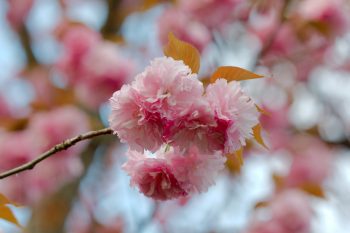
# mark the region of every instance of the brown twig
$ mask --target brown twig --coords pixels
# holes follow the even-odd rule
[[[18,34],[25,53],[27,58],[27,66],[30,67],[34,66],[38,64],[38,62],[35,56],[31,47],[31,44],[32,42],[30,34],[26,26],[24,24],[19,31]]]
[[[105,23],[101,29],[101,32],[106,39],[107,37],[107,39],[113,35],[114,35],[119,32],[118,31],[121,25],[122,20],[121,17],[119,9],[121,2],[121,0],[107,0],[108,8],[108,12],[107,17]]]
[[[2,179],[12,175],[17,174],[26,170],[29,170],[34,168],[37,164],[56,153],[60,151],[65,150],[74,145],[78,142],[89,139],[99,136],[103,135],[112,134],[113,130],[109,128],[99,130],[95,131],[91,131],[87,133],[79,135],[73,138],[65,140],[65,141],[59,144],[58,144],[42,154],[35,159],[22,165],[12,169],[4,172],[0,174],[0,179]]]

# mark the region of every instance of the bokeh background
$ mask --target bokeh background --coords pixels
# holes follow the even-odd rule
[[[10,206],[22,226],[26,227],[25,232],[46,233],[182,232],[309,233],[350,233],[350,15],[350,1],[343,0],[148,0],[0,0],[0,173],[31,160],[47,149],[63,140],[87,131],[108,127],[109,97],[125,83],[129,83],[155,57],[163,56],[162,50],[169,32],[194,45],[201,53],[201,67],[199,75],[204,81],[218,66],[227,65],[242,67],[265,76],[267,78],[242,82],[244,89],[266,113],[262,115],[263,136],[269,149],[250,143],[244,153],[245,162],[241,169],[234,159],[230,160],[214,186],[205,193],[174,201],[159,202],[145,197],[129,185],[129,178],[121,168],[127,146],[119,142],[116,136],[104,136],[84,142],[41,163],[32,170],[0,180],[0,192],[21,206]],[[23,231],[13,224],[0,219],[0,233],[15,233]],[[282,232],[278,224],[284,224],[289,230]]]

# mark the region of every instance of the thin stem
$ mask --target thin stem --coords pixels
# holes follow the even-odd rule
[[[74,145],[78,142],[89,139],[99,136],[103,135],[112,134],[113,130],[109,128],[105,128],[100,130],[87,132],[87,133],[79,135],[73,138],[65,140],[65,141],[53,147],[49,150],[40,155],[35,159],[31,161],[12,169],[4,172],[0,174],[0,179],[2,179],[12,175],[17,174],[26,170],[29,170],[34,168],[37,164],[51,156],[56,153],[60,151],[65,150]]]
[[[18,33],[22,46],[27,58],[27,66],[30,67],[34,66],[38,64],[38,62],[35,56],[31,47],[31,42],[32,42],[30,34],[26,26],[24,24],[21,29],[20,29]]]

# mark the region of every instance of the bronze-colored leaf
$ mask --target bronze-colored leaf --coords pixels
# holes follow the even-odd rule
[[[269,205],[269,201],[261,201],[257,202],[254,206],[254,210],[255,209],[266,207]]]
[[[0,219],[3,219],[16,225],[19,227],[21,227],[21,226],[12,212],[12,210],[7,206],[0,206]]]
[[[11,203],[10,202],[4,195],[0,193],[0,206],[7,204]]]
[[[255,105],[256,107],[259,112],[264,115],[268,116],[272,115],[264,109],[259,106],[256,104]]]
[[[305,183],[300,186],[300,187],[302,190],[314,196],[322,198],[325,198],[325,194],[323,188],[318,184],[309,183]]]
[[[253,127],[253,135],[256,142],[257,142],[265,148],[268,149],[268,148],[265,143],[261,135],[261,128],[262,128],[260,124],[257,124],[257,125]]]
[[[226,161],[226,165],[229,171],[233,173],[234,174],[240,173],[242,167],[244,163],[243,156],[243,148],[240,148],[240,149],[231,154],[226,155],[227,159]]]
[[[182,60],[185,64],[191,68],[193,74],[194,73],[198,73],[200,66],[200,54],[198,50],[193,46],[190,44],[186,42],[182,41],[175,37],[173,33],[169,33],[168,39],[169,38],[168,44],[164,47],[164,54],[169,57],[171,57],[176,60]]]
[[[273,181],[275,186],[275,189],[277,192],[283,189],[285,185],[285,178],[282,176],[275,173],[272,176]]]
[[[211,81],[212,83],[216,81],[217,79],[222,78],[227,80],[228,81],[239,81],[252,79],[261,78],[264,76],[256,74],[250,71],[246,70],[242,68],[230,66],[220,66],[222,67],[218,67],[216,71],[212,74],[211,79]]]

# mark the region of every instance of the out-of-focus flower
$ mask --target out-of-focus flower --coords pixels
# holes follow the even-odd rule
[[[324,28],[319,28],[319,30],[324,30],[324,34],[325,33],[331,36],[335,36],[343,34],[349,24],[349,18],[347,14],[346,5],[345,1],[341,0],[308,0],[300,2],[298,11],[299,15],[306,20],[317,24]]]
[[[221,26],[228,22],[228,21],[233,14],[236,7],[240,4],[241,0],[195,0],[191,1],[185,0],[179,0],[179,7],[187,13],[192,15],[195,19],[204,24],[210,28],[216,28]]]
[[[274,109],[264,105],[264,109],[269,113],[267,114],[262,114],[260,120],[262,124],[263,128],[267,130],[269,135],[268,140],[269,138],[269,150],[276,150],[280,149],[287,148],[290,143],[291,137],[291,133],[289,130],[290,124],[288,120],[288,106],[282,106]]]
[[[325,146],[322,142],[314,138],[305,136],[300,136],[295,139],[290,141],[295,145],[295,154],[293,157],[293,161],[288,175],[286,178],[286,185],[290,187],[296,187],[308,184],[321,185],[328,176],[330,172],[332,163],[332,157],[330,149]]]
[[[134,72],[134,63],[130,60],[122,56],[121,50],[117,46],[110,42],[103,41],[98,33],[88,28],[81,26],[68,26],[68,29],[63,30],[62,40],[65,51],[57,63],[57,67],[70,84],[74,86],[77,96],[82,103],[89,107],[96,109],[103,103],[107,101],[114,91],[119,89],[125,83],[129,82]],[[96,95],[90,95],[93,91]]]
[[[268,220],[270,221],[255,221],[249,225],[248,229],[245,231],[243,232],[246,233],[291,233],[286,231],[285,230],[278,221],[272,220]]]
[[[28,130],[34,135],[36,135],[36,142],[41,146],[41,150],[44,151],[59,143],[63,142],[65,139],[70,138],[85,132],[89,130],[89,122],[87,116],[81,111],[75,107],[71,106],[66,106],[57,108],[49,112],[44,112],[35,114],[31,119]],[[65,151],[59,153],[70,154],[78,154],[84,146],[84,143],[80,143],[80,144],[70,148]],[[63,156],[56,156],[53,158],[58,158]]]
[[[133,62],[125,58],[123,58],[121,52],[115,44],[108,42],[101,42],[91,48],[82,61],[82,79],[77,86],[77,94],[80,100],[90,107],[97,108],[102,103],[106,102],[115,90],[119,90],[122,85],[129,82],[134,72],[134,66]],[[92,91],[96,94],[91,95]]]
[[[0,160],[1,158],[0,170],[3,171],[8,170],[32,160],[38,151],[38,147],[33,139],[27,131],[19,132],[0,132]]]
[[[112,129],[116,132],[123,142],[127,142],[132,149],[144,150],[143,148],[154,151],[162,144],[164,131],[168,123],[178,119],[192,112],[194,103],[202,98],[203,90],[203,85],[197,78],[195,74],[191,74],[191,69],[181,61],[175,61],[174,59],[165,57],[155,59],[145,71],[135,77],[135,81],[130,85],[123,86],[121,90],[114,93],[111,99],[112,112],[110,118],[110,124]]]
[[[1,94],[0,97],[0,118],[4,118],[12,116],[11,115],[11,113],[10,108],[7,102]]]
[[[88,120],[84,113],[72,106],[63,107],[44,113],[38,113],[33,116],[29,124],[28,128],[21,132],[10,133],[0,140],[0,156],[2,160],[1,169],[9,169],[20,165],[33,159],[42,152],[57,144],[62,142],[66,139],[87,131],[89,128]],[[29,204],[38,201],[44,195],[57,189],[61,185],[71,179],[81,174],[83,168],[79,157],[78,156],[84,147],[85,143],[80,144],[70,148],[38,164],[32,171],[21,174],[5,179],[0,189],[5,194],[20,202]]]
[[[301,233],[305,233],[309,232],[312,214],[312,210],[307,195],[301,191],[293,190],[289,190],[281,193],[276,196],[272,202],[270,206],[272,214],[272,218],[279,222],[282,225],[286,232]]]
[[[123,167],[131,177],[131,185],[137,186],[141,192],[145,194],[146,196],[161,200],[166,200],[188,195],[188,194],[202,192],[207,190],[209,186],[214,184],[214,179],[224,167],[225,158],[218,153],[211,155],[200,154],[198,149],[193,147],[183,152],[178,149],[180,148],[166,147],[162,147],[154,153],[152,157],[147,155],[147,152],[142,153],[130,150],[128,153],[128,160]]]
[[[177,8],[171,8],[166,10],[165,10],[161,16],[158,24],[159,28],[159,37],[162,44],[165,45],[168,41],[168,34],[171,32],[175,34],[178,38],[189,43],[193,45],[201,52],[205,49],[206,46],[210,43],[211,39],[210,31],[203,25],[199,22],[193,19],[187,14],[183,11]]]
[[[261,220],[257,218],[253,219],[245,233],[308,233],[311,225],[312,211],[310,203],[306,194],[301,191],[295,190],[287,190],[283,192],[278,194],[271,200],[270,204],[266,207],[269,214],[267,219]]]
[[[13,28],[17,30],[22,26],[30,11],[33,5],[34,1],[35,0],[7,0],[8,4],[7,19],[10,24]]]
[[[63,74],[67,79],[68,82],[73,84],[76,83],[82,79],[82,71],[83,59],[90,49],[97,45],[101,40],[101,38],[99,34],[91,29],[81,26],[77,26],[73,27],[69,27],[64,30],[63,35],[61,39],[64,48],[64,52],[57,62],[57,67]]]
[[[252,128],[259,123],[258,116],[259,118],[259,113],[253,101],[248,96],[244,94],[238,82],[233,81],[229,83],[223,79],[218,79],[215,83],[208,86],[206,92],[206,97],[209,103],[210,107],[214,112],[217,125],[213,128],[211,128],[211,134],[213,138],[219,137],[222,149],[226,153],[232,153],[246,145],[246,139],[249,139],[253,137]]]

